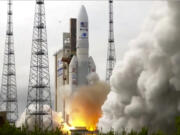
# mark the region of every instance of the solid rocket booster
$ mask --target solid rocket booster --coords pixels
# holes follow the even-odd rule
[[[72,89],[77,86],[77,80],[78,82],[77,77],[77,65],[78,65],[77,61],[77,57],[74,55],[70,63],[69,68],[70,66],[69,71],[69,85],[70,85]]]
[[[91,73],[96,72],[96,68],[95,63],[92,57],[90,55],[89,60],[89,73]]]
[[[88,83],[87,78],[88,74],[93,73],[91,72],[96,72],[96,67],[94,61],[92,57],[89,57],[89,38],[88,21],[88,16],[86,10],[84,6],[82,6],[79,13],[77,21],[77,52],[76,54],[77,56],[74,55],[70,63],[69,70],[69,83],[71,87],[76,86],[87,85]]]
[[[88,34],[89,36],[88,27],[88,18],[86,10],[84,6],[82,6],[79,13],[77,23],[77,51],[78,67],[78,85],[82,85],[87,84],[87,80],[86,78],[88,74],[88,70],[89,64],[88,66],[89,52],[89,47]]]

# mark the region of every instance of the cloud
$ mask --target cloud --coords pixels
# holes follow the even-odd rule
[[[138,37],[134,40],[130,42],[131,48],[127,52],[123,60],[118,62],[113,72],[111,79],[111,91],[104,105],[102,106],[103,114],[102,118],[99,121],[99,128],[103,127],[102,128],[104,132],[107,132],[111,127],[115,129],[115,131],[120,131],[124,128],[128,130],[134,129],[138,130],[145,126],[149,127],[152,131],[154,130],[161,129],[168,132],[173,132],[175,119],[180,113],[179,107],[180,85],[179,86],[180,78],[180,69],[179,71],[180,63],[179,61],[180,57],[180,37],[179,39],[180,31],[180,13],[179,9],[180,7],[180,3],[176,1],[169,1],[168,4],[169,9],[165,6],[157,9],[152,12],[145,22],[143,28]]]

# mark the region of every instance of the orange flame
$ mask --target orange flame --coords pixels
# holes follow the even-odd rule
[[[98,113],[95,117],[93,114],[90,116],[86,115],[86,111],[85,113],[82,109],[82,111],[72,113],[71,115],[72,121],[71,123],[73,127],[84,127],[88,130],[91,131],[95,131],[96,129],[96,125],[98,121],[98,119],[101,117],[101,113]]]
[[[87,86],[79,88],[75,94],[73,96],[71,100],[70,109],[71,109],[70,114],[71,121],[69,122],[71,123],[73,127],[85,127],[87,130],[92,131],[96,130],[97,125],[98,121],[102,114],[101,107],[106,99],[107,95],[109,92],[109,88],[106,84],[102,83],[98,83],[96,84],[91,86]]]
[[[62,115],[63,114],[54,112],[53,118],[53,122],[56,123],[57,123],[57,127],[64,133],[66,134],[70,134],[70,126],[64,122],[63,117],[62,119]]]

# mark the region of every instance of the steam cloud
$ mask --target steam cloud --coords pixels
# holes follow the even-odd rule
[[[154,12],[147,19],[142,31],[136,40],[130,42],[131,48],[126,54],[123,60],[118,63],[115,68],[112,75],[111,80],[111,91],[107,99],[102,107],[103,115],[98,124],[99,129],[101,129],[105,132],[109,131],[112,127],[115,131],[119,131],[124,128],[128,130],[134,129],[137,130],[145,126],[153,130],[161,129],[167,132],[172,132],[173,130],[175,119],[176,116],[180,115],[180,9],[180,2],[176,1],[168,1],[168,9],[167,7]]]

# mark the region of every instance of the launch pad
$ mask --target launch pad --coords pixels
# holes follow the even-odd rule
[[[75,128],[70,130],[71,134],[72,135],[98,135],[99,131],[98,130],[90,131],[85,128],[87,127],[77,127]]]

